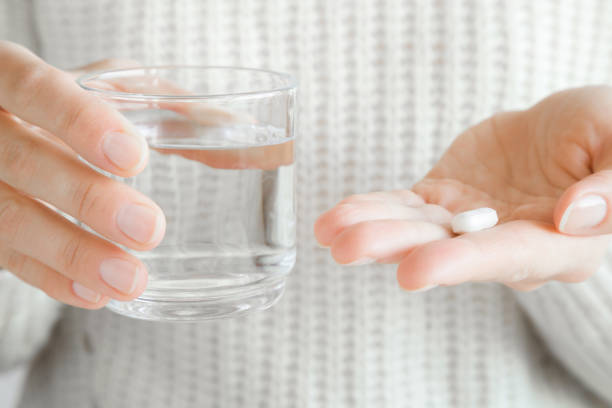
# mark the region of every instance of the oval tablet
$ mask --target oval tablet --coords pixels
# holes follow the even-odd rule
[[[496,210],[487,207],[484,207],[460,213],[454,216],[451,222],[451,226],[454,233],[459,234],[478,231],[492,227],[496,225],[498,221],[498,218]]]

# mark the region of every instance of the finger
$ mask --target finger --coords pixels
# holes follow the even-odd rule
[[[573,237],[557,233],[552,225],[528,221],[514,221],[498,225],[491,229],[462,235],[451,239],[445,239],[420,246],[409,253],[399,266],[397,276],[400,286],[409,290],[413,290],[433,285],[454,285],[470,281],[495,281],[505,283],[515,283],[520,282],[535,283],[552,279],[563,280],[583,280],[598,267],[610,239],[606,237]]]
[[[121,101],[116,103],[117,109],[126,110],[159,109],[170,110],[180,114],[182,118],[169,118],[158,123],[157,133],[164,134],[164,144],[172,145],[171,135],[178,135],[176,148],[155,148],[157,152],[164,154],[172,154],[203,163],[210,167],[222,169],[257,169],[272,170],[284,165],[293,164],[293,141],[261,146],[241,147],[233,149],[205,150],[182,149],[181,145],[185,140],[201,138],[202,125],[214,130],[220,126],[241,124],[246,125],[254,125],[258,121],[249,114],[233,112],[213,106],[205,102],[166,102],[142,103],[127,105]],[[165,79],[155,75],[155,68],[150,69],[134,70],[133,74],[125,78],[89,79],[85,78],[83,82],[86,86],[98,90],[107,90],[119,92],[166,95],[190,97],[192,93]],[[256,132],[262,132],[257,128],[244,127],[255,143]],[[113,65],[121,62],[112,60]],[[200,126],[194,126],[194,122]]]
[[[359,223],[347,228],[336,237],[331,246],[331,254],[339,264],[362,264],[376,260],[387,263],[398,262],[405,254],[416,246],[432,241],[450,237],[451,233],[447,227],[434,223],[418,221],[392,220],[379,220]]]
[[[319,217],[315,223],[314,229],[316,238],[321,245],[329,246],[337,236],[345,229],[355,224],[367,221],[390,219],[413,221],[426,221],[443,225],[447,225],[450,221],[451,215],[447,210],[442,207],[436,205],[426,204],[419,207],[412,207],[389,201],[381,201],[375,200],[369,201],[344,201]]]
[[[210,167],[220,169],[254,169],[273,170],[279,167],[292,164],[294,160],[293,153],[293,141],[291,140],[286,142],[273,145],[230,149],[208,150],[188,150],[168,148],[153,148],[158,152],[164,154],[174,154],[192,160],[200,162]]]
[[[0,42],[0,60],[4,63],[0,74],[0,104],[3,108],[24,120],[47,130],[59,137],[85,159],[96,166],[121,176],[134,175],[144,168],[148,155],[147,144],[123,116],[96,96],[80,88],[67,73],[62,72],[47,64],[24,48],[8,42]]]
[[[136,68],[142,66],[139,62],[135,60],[119,58],[109,58],[101,60],[70,70],[69,72],[75,79],[89,72],[95,71],[108,70],[119,69]]]
[[[195,93],[157,75],[156,68],[144,68],[131,71],[131,75],[124,77],[92,78],[83,80],[85,86],[98,90],[107,90],[119,92],[166,96],[183,96],[188,98]],[[119,108],[128,109],[163,109],[173,111],[186,117],[201,125],[208,126],[218,126],[230,124],[254,124],[258,121],[249,114],[242,112],[234,112],[214,106],[207,102],[198,102],[193,99],[190,103],[178,102],[167,102],[163,101],[147,103],[140,103],[129,106],[120,103],[115,106]],[[111,61],[117,64],[118,61]]]
[[[425,178],[414,185],[412,189],[419,195],[424,198],[426,202],[440,205],[456,214],[473,208],[491,206],[491,196],[484,191],[480,191],[472,187],[453,178]],[[466,201],[465,197],[469,197],[469,201]],[[482,177],[488,177],[484,173]],[[501,206],[495,205],[496,209]]]
[[[89,309],[98,309],[104,306],[108,302],[109,298],[101,295],[90,289],[80,284],[69,279],[45,265],[33,259],[8,248],[0,246],[0,264],[6,266],[4,267],[25,282],[44,291],[49,296],[63,303],[78,307]]]
[[[165,219],[161,210],[152,200],[122,183],[108,178],[84,164],[75,155],[48,141],[16,123],[9,115],[0,113],[0,128],[4,130],[0,135],[0,179],[19,191],[42,200],[75,217],[111,240],[138,250],[150,249],[160,243],[165,230]]]
[[[584,178],[571,186],[564,192],[558,201],[554,213],[554,221],[559,231],[571,235],[595,235],[612,233],[612,218],[610,214],[610,203],[612,203],[612,170],[602,170]]]
[[[537,289],[545,284],[545,282],[540,281],[538,282],[520,282],[510,283],[506,282],[505,285],[515,290],[525,292],[531,291]]]
[[[111,243],[83,230],[40,203],[20,194],[4,183],[0,183],[0,244],[37,260],[63,275],[104,296],[109,296],[119,300],[130,300],[138,296],[145,289],[147,278],[146,268],[137,258],[123,251]]]
[[[379,191],[361,194],[355,194],[347,197],[340,202],[340,204],[347,203],[358,203],[371,201],[380,202],[387,202],[414,207],[420,207],[427,203],[420,195],[410,190],[395,190],[393,191]]]

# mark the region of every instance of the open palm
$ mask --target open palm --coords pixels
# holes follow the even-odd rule
[[[499,281],[518,289],[532,289],[551,279],[566,281],[582,281],[594,272],[600,263],[609,240],[607,235],[583,236],[563,234],[557,229],[574,234],[588,235],[591,229],[583,226],[600,222],[607,210],[596,200],[586,200],[579,217],[562,217],[571,203],[602,187],[612,160],[612,122],[608,117],[612,109],[612,90],[604,87],[589,87],[557,93],[526,111],[503,113],[490,118],[461,134],[426,177],[410,190],[364,194],[349,197],[316,220],[315,233],[321,245],[330,246],[334,259],[343,264],[361,264],[374,261],[399,263],[398,278],[401,287],[414,290],[437,285],[450,285],[470,281]],[[484,206],[497,209],[501,224],[488,230],[454,236],[448,227],[453,214]]]

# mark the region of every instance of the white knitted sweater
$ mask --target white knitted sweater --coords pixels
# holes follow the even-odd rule
[[[21,405],[27,408],[220,407],[590,407],[612,402],[612,268],[605,266],[585,284],[550,284],[539,290],[520,295],[496,284],[471,284],[419,293],[402,292],[396,285],[393,265],[344,268],[334,264],[326,250],[317,248],[311,231],[315,217],[346,195],[357,192],[411,187],[430,167],[460,130],[499,110],[525,107],[557,89],[593,83],[612,82],[612,1],[501,0],[414,1],[402,0],[154,0],[0,0],[0,37],[21,42],[58,67],[69,68],[110,56],[131,58],[147,63],[227,64],[269,68],[295,73],[300,83],[300,121],[298,139],[299,260],[282,301],[272,309],[243,318],[195,324],[156,324],[124,318],[104,310],[91,312],[61,306],[6,274],[0,281],[0,367],[34,359]]]

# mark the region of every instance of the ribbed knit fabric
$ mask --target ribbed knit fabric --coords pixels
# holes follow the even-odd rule
[[[312,226],[316,216],[350,193],[411,187],[432,165],[452,139],[464,128],[500,110],[526,107],[555,90],[592,83],[612,83],[612,3],[607,1],[505,0],[490,1],[324,0],[181,0],[78,0],[0,0],[0,36],[27,44],[49,62],[65,69],[106,57],[127,57],[147,63],[186,63],[264,67],[295,73],[300,84],[298,151],[298,263],[281,302],[268,311],[237,319],[194,324],[155,324],[120,317],[105,310],[90,312],[55,305],[8,276],[0,282],[0,361],[5,367],[36,355],[26,386],[22,408],[221,407],[580,407],[608,406],[597,398],[612,400],[612,259],[588,282],[576,285],[553,284],[520,296],[496,284],[469,284],[422,293],[404,293],[396,286],[394,266],[340,267],[313,241]]]

